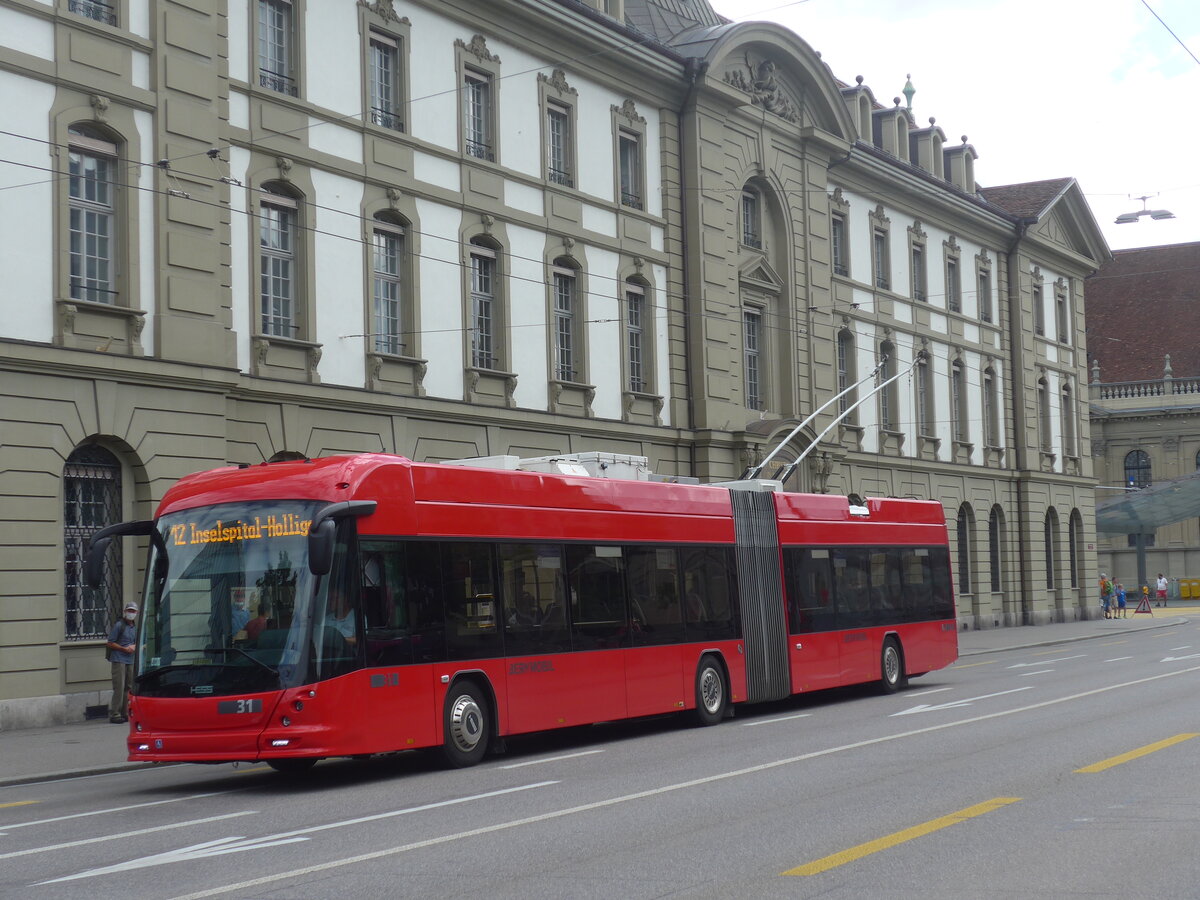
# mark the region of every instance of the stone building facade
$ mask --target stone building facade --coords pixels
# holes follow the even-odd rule
[[[1087,281],[1089,297],[1088,338],[1091,357],[1090,412],[1098,503],[1200,472],[1200,277],[1200,242],[1120,250]],[[1163,572],[1172,580],[1200,578],[1200,509],[1198,505],[1190,514],[1147,535],[1144,563],[1148,580]],[[1128,589],[1137,581],[1136,535],[1098,533],[1098,568],[1122,580]]]
[[[817,442],[788,488],[937,498],[947,509],[963,628],[1086,617],[1095,564],[1090,426],[1076,399],[1087,381],[1083,281],[1109,254],[1073,179],[983,189],[975,181],[976,151],[898,101],[879,102],[866,84],[841,82],[801,38],[778,25],[725,23],[701,0],[339,0],[0,0],[0,91],[23,101],[4,105],[1,232],[9,277],[0,324],[0,534],[0,726],[80,716],[106,692],[103,634],[115,605],[140,593],[140,557],[131,544],[104,590],[83,587],[77,557],[88,535],[112,520],[151,516],[156,501],[181,474],[220,465],[368,450],[427,460],[498,454],[536,456],[594,449],[647,456],[658,473],[737,478],[842,387],[864,382],[845,402],[863,401],[836,427],[832,408],[800,432],[778,457],[786,462]],[[877,367],[895,382],[875,396],[867,377]]]

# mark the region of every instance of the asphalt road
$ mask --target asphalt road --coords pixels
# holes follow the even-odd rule
[[[0,897],[42,898],[594,897],[1053,898],[1200,898],[1200,621],[1176,627],[1083,642],[969,657],[890,696],[850,689],[745,710],[715,728],[695,728],[669,717],[510,741],[508,752],[472,770],[446,771],[429,755],[409,754],[377,761],[325,761],[301,779],[289,780],[264,767],[171,767],[0,788]]]

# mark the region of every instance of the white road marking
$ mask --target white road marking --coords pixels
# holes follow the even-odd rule
[[[907,692],[902,695],[897,695],[898,699],[906,699],[923,696],[930,694],[952,690],[950,687],[941,687],[943,688],[929,689],[924,691],[912,693]]]
[[[1175,648],[1171,648],[1168,652],[1175,652],[1183,650],[1191,649],[1191,645],[1187,645]]]
[[[1162,659],[1161,662],[1171,662],[1185,660],[1187,659],[1200,658],[1200,653],[1194,653],[1182,656],[1169,656]]]
[[[606,752],[602,749],[594,749],[596,750],[583,751],[575,753],[511,764],[500,766],[498,768],[507,770],[569,759]]]
[[[255,838],[232,836],[107,866],[59,878],[36,883],[40,885],[55,883],[159,865],[205,858],[212,856],[307,840],[306,835],[318,832],[385,819],[438,808],[442,808],[556,784],[557,780],[537,783],[492,791],[449,800],[346,820]]]
[[[1051,669],[1045,669],[1032,672],[1017,673],[1017,677],[1027,677],[1044,674],[1052,673],[1057,670]]]
[[[937,711],[965,706],[976,701],[1032,689],[1032,685],[989,694],[971,698],[967,698],[936,705],[929,705],[921,704],[903,711],[892,713],[891,717],[923,712]]]
[[[173,823],[116,834],[107,835],[23,850],[0,854],[0,860],[73,847],[121,839],[217,821],[257,814],[257,811],[242,811],[187,821]]]
[[[1109,659],[1103,662],[1111,662],[1128,660],[1135,658],[1132,656],[1127,656],[1125,657],[1121,657]]]
[[[1008,669],[1026,668],[1075,659],[1084,658],[1087,654],[1080,654],[1075,656],[1061,657],[1054,659],[1014,664],[1007,667]]]
[[[760,720],[751,722],[739,723],[744,727],[749,727],[766,724],[771,724],[803,718],[811,716],[813,714],[804,713],[770,719]]]
[[[204,793],[162,800],[102,809],[44,819],[12,824],[6,824],[0,832],[0,836],[16,829],[64,821],[68,820],[131,810],[222,795],[235,792],[234,790]]]
[[[503,831],[690,788],[754,774],[797,763],[831,755],[1040,709],[1114,690],[1118,690],[1168,678],[1200,671],[1200,665],[1188,668],[1105,686],[1016,708],[984,714],[960,720],[938,724],[782,759],[745,768],[541,814],[354,856],[208,889],[177,897],[172,900],[197,900],[305,876],[346,866],[491,833]]]

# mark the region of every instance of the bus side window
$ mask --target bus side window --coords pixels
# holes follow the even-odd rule
[[[724,548],[686,548],[681,551],[684,588],[684,612],[687,625],[688,640],[708,640],[737,638],[740,630],[735,613],[734,589],[732,575],[732,551]]]
[[[629,624],[631,643],[636,646],[664,645],[684,641],[684,633],[679,578],[678,553],[674,548],[626,546],[624,550],[626,562],[626,579],[629,602]]]
[[[404,665],[412,662],[412,648],[407,619],[407,606],[404,583],[405,559],[405,545],[398,541],[362,541],[360,545],[362,604],[366,632],[367,664],[371,666]]]
[[[624,637],[627,631],[623,548],[608,546],[572,545],[567,547],[567,583],[569,587],[572,648],[578,650],[614,648],[625,644]]]
[[[570,637],[567,627],[563,601],[562,548],[555,544],[501,544],[498,548],[500,587],[506,652],[510,655],[529,655],[570,650]]]
[[[441,553],[444,567],[442,592],[445,603],[447,652],[448,659],[476,659],[503,656],[501,631],[499,625],[501,611],[496,588],[495,547],[489,543],[448,543],[442,544]]]

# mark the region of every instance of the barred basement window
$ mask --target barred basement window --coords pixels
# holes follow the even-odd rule
[[[66,640],[85,640],[105,637],[110,622],[115,620],[122,597],[122,561],[120,540],[112,541],[107,552],[104,583],[98,588],[87,587],[83,575],[83,561],[90,538],[103,528],[122,520],[120,463],[113,454],[98,445],[87,445],[77,449],[69,456],[63,471],[64,505],[64,586],[65,590],[64,635]]]

